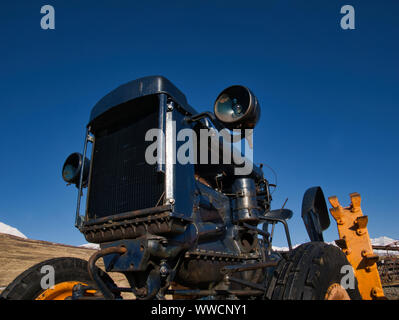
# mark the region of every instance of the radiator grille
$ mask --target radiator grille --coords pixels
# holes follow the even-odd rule
[[[156,171],[156,165],[150,165],[145,162],[145,150],[152,142],[145,142],[145,133],[150,129],[157,127],[158,112],[152,112],[152,113],[142,116],[129,124],[98,137],[96,136],[92,159],[93,159],[90,187],[90,192],[88,202],[88,214],[89,218],[97,218],[155,206],[162,195],[164,187],[160,176]]]

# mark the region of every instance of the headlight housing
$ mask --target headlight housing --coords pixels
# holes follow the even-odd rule
[[[87,186],[89,172],[90,164],[90,159],[85,158],[83,162],[83,155],[79,153],[73,153],[69,155],[64,164],[62,170],[62,177],[64,181],[70,184],[75,184],[77,187],[79,184],[82,168],[83,166],[83,175],[82,186],[85,187]]]
[[[253,129],[260,118],[260,106],[256,97],[248,88],[238,85],[234,85],[223,90],[217,98],[214,104],[214,113],[217,119],[228,129]]]

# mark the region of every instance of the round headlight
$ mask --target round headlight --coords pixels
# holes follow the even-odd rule
[[[260,107],[254,94],[247,88],[243,86],[236,85],[227,88],[220,93],[215,102],[214,107],[214,112],[217,119],[224,124],[225,127],[229,129],[253,129],[260,118]]]
[[[85,158],[84,165],[83,164],[83,158],[82,154],[78,153],[73,153],[69,155],[64,164],[62,170],[62,177],[65,182],[77,185],[79,184],[82,167],[83,167],[83,182],[82,186],[86,186],[89,172],[90,163],[89,159]]]

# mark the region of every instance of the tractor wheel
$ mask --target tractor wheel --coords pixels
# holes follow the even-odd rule
[[[67,257],[65,258],[58,258],[47,260],[33,266],[22,273],[12,282],[8,286],[2,293],[0,298],[10,300],[67,300],[72,298],[72,290],[75,285],[80,284],[92,287],[97,288],[89,276],[87,269],[88,264],[87,261],[80,259]],[[54,288],[43,289],[41,283],[48,272],[49,268],[48,266],[54,267]],[[97,269],[103,281],[111,287],[116,285],[112,279],[104,272],[98,268]],[[102,296],[98,290],[87,290],[86,293],[89,296]]]
[[[321,242],[310,242],[302,245],[293,250],[289,253],[284,255],[275,269],[269,276],[267,280],[268,285],[266,293],[266,298],[276,300],[356,300],[361,299],[356,278],[354,278],[354,284],[353,288],[344,289],[341,285],[341,281],[346,274],[345,269],[340,269],[346,265],[350,265],[344,253],[337,247]]]

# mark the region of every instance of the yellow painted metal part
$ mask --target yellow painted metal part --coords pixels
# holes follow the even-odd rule
[[[58,284],[54,285],[54,287],[52,288],[47,289],[40,294],[35,300],[64,300],[70,297],[72,297],[72,290],[75,285],[79,284],[86,285],[85,283],[74,281],[69,281],[65,282],[62,282]],[[88,290],[87,293],[90,294],[94,294],[96,290]]]
[[[358,288],[363,299],[370,300],[385,299],[377,267],[378,256],[374,254],[367,229],[368,217],[363,215],[361,208],[361,196],[357,193],[350,193],[351,203],[349,207],[342,207],[339,202],[336,196],[329,197],[329,201],[332,206],[330,212],[336,221],[340,240],[336,240],[336,244],[341,248],[346,255],[354,270],[358,283]]]

